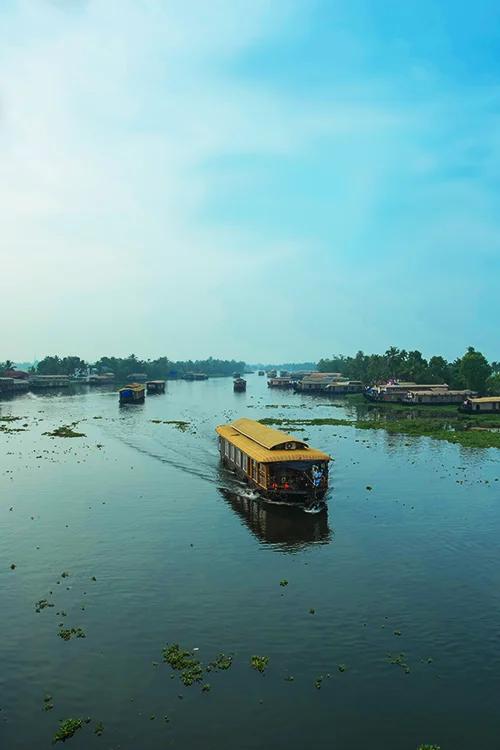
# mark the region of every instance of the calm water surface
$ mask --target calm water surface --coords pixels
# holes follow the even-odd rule
[[[0,416],[20,415],[27,431],[0,435],[0,748],[7,750],[49,749],[60,718],[89,716],[94,720],[69,740],[71,750],[185,748],[216,750],[317,747],[344,750],[414,750],[420,742],[435,742],[444,750],[500,749],[500,453],[495,450],[474,450],[430,440],[333,426],[309,427],[301,434],[334,457],[327,512],[314,515],[262,502],[219,468],[214,426],[236,417],[347,417],[350,406],[325,404],[322,399],[267,390],[264,377],[249,376],[247,394],[233,394],[231,379],[168,383],[166,395],[149,397],[143,406],[119,408],[116,393],[96,390],[70,394],[30,394],[0,404]],[[162,647],[177,641],[207,663],[222,652],[235,655],[231,670],[209,673],[210,692],[185,687],[162,660]],[[86,438],[52,439],[41,433],[75,420]],[[64,642],[58,635],[59,625],[83,628],[87,637]],[[249,667],[252,654],[270,657],[264,676]],[[188,420],[189,428],[183,431],[155,420]],[[44,597],[55,604],[37,613],[34,604]],[[101,738],[92,731],[97,720],[105,724]],[[52,696],[53,710],[43,711],[45,695]],[[399,655],[406,668],[389,661]]]

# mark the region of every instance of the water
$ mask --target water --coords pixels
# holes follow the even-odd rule
[[[230,379],[168,383],[167,394],[147,398],[145,405],[119,408],[116,393],[98,391],[27,395],[0,404],[0,414],[24,417],[6,426],[28,425],[27,432],[0,434],[0,597],[0,747],[10,750],[50,747],[59,719],[89,716],[93,721],[69,740],[72,750],[96,747],[130,750],[172,747],[237,749],[317,747],[344,750],[414,750],[422,742],[433,742],[445,749],[495,748],[500,745],[497,700],[500,678],[500,464],[497,450],[474,450],[432,440],[333,426],[306,427],[302,435],[334,457],[327,512],[313,514],[267,503],[220,468],[214,426],[236,417],[346,417],[350,407],[326,405],[322,399],[266,389],[265,379],[249,375],[247,393],[234,395]],[[231,670],[207,674],[211,692],[185,687],[162,660],[162,647],[178,641],[206,663],[222,652],[235,654]],[[75,420],[86,438],[56,439],[41,433]],[[58,635],[58,625],[83,628],[87,637],[64,642]],[[252,654],[271,657],[264,676],[249,667]],[[186,432],[152,419],[189,421]],[[56,604],[37,613],[34,604],[44,597]],[[45,694],[52,695],[53,710],[43,711]],[[102,738],[93,732],[97,720],[105,723]],[[410,671],[389,661],[399,655]]]

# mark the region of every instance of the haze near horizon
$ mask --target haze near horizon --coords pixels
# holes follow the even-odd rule
[[[496,336],[500,306],[496,280],[500,269],[498,90],[500,8],[495,3],[374,3],[366,1],[244,0],[205,2],[106,0],[8,0],[0,7],[0,187],[2,292],[0,306],[4,327],[0,357],[30,361],[48,354],[77,354],[91,361],[105,354],[150,357],[166,354],[173,359],[225,357],[257,362],[316,360],[334,353],[385,351],[391,345],[454,358],[471,345],[498,359]]]

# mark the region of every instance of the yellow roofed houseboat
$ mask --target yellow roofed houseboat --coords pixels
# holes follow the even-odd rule
[[[133,404],[144,403],[145,399],[145,385],[138,383],[131,383],[119,389],[119,398],[120,404]]]
[[[269,427],[251,419],[241,418],[229,424],[217,426],[216,431],[219,436],[219,447],[222,462],[250,485],[256,488],[271,499],[304,503],[308,506],[315,505],[323,498],[328,487],[328,464],[331,459],[329,455],[308,446],[306,442],[292,435]]]

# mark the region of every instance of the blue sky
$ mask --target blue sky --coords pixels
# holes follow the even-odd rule
[[[169,355],[173,358],[225,356],[264,361],[316,359],[330,354],[381,351],[392,345],[455,357],[471,344],[498,360],[500,233],[498,168],[500,164],[500,6],[492,2],[272,0],[195,1],[167,0],[4,0],[0,6],[0,248],[3,278],[0,313],[12,323],[2,335],[2,356],[23,360],[49,353],[77,353],[90,359],[105,354]]]

